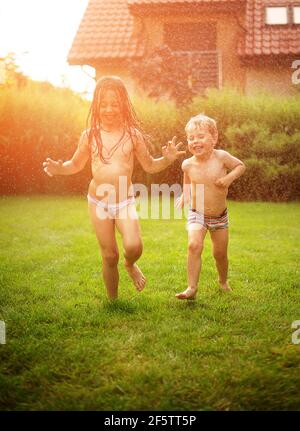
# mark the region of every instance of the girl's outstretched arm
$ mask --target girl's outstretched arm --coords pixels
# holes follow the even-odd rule
[[[78,147],[75,152],[71,160],[64,162],[61,160],[55,161],[49,158],[43,163],[43,167],[45,172],[48,176],[61,175],[71,175],[81,171],[84,167],[89,157],[90,152],[88,146],[88,140],[86,132],[83,132],[79,141]]]
[[[176,144],[176,137],[173,137],[172,142],[170,140],[166,146],[162,147],[162,151],[163,157],[157,159],[152,157],[149,151],[143,138],[139,138],[135,146],[135,155],[145,171],[151,173],[155,173],[160,171],[164,169],[175,161],[179,157],[185,154],[185,151],[180,151],[179,148],[184,144],[180,143]]]

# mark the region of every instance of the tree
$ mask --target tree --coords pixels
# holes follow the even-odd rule
[[[8,86],[15,85],[19,86],[24,86],[28,81],[28,79],[20,69],[16,59],[16,54],[11,52],[5,56],[0,58],[0,66],[1,74],[0,85]]]
[[[177,105],[182,105],[190,101],[196,92],[193,88],[193,69],[197,66],[196,62],[192,65],[186,61],[186,58],[178,53],[174,52],[166,45],[162,45],[141,60],[129,61],[128,66],[132,75],[135,79],[140,87],[151,97],[157,98],[166,97],[174,100]]]

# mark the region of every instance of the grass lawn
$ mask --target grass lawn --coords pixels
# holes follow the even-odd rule
[[[179,301],[173,296],[186,286],[185,260],[187,239],[184,220],[141,220],[144,252],[139,264],[149,281],[142,294],[135,292],[121,261],[119,299],[113,303],[108,303],[101,276],[100,257],[97,243],[88,218],[85,197],[4,197],[0,200],[1,232],[1,262],[0,319],[6,322],[6,344],[0,345],[0,410],[275,410],[300,409],[300,346],[292,343],[292,322],[300,319],[299,248],[300,204],[243,203],[229,202],[231,233],[229,253],[232,294],[219,293],[209,235],[204,252],[200,294],[196,302]]]

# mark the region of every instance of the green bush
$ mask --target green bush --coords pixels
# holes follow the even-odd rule
[[[144,126],[144,130],[150,137],[150,151],[156,157],[161,155],[161,147],[175,135],[187,148],[184,127],[190,117],[202,112],[216,119],[218,124],[219,136],[218,148],[222,148],[245,161],[247,168],[246,173],[232,185],[229,196],[234,199],[286,201],[299,199],[300,121],[300,96],[285,98],[278,98],[267,96],[246,97],[227,88],[223,91],[212,90],[204,97],[195,97],[190,104],[180,108],[168,101],[157,102],[147,98],[134,98],[133,103]],[[69,90],[56,88],[48,84],[29,81],[25,86],[0,87],[0,146],[1,156],[0,163],[1,173],[0,190],[2,194],[23,193],[57,193],[64,194],[85,192],[91,176],[90,167],[86,167],[84,171],[74,176],[51,178],[47,177],[42,168],[42,163],[46,157],[67,160],[72,156],[86,121],[89,103]],[[170,184],[182,182],[181,159],[165,170],[154,175],[146,174],[136,162],[133,181],[149,185],[153,183],[165,183]],[[186,157],[190,156],[187,150]]]
[[[61,177],[52,181],[45,174],[42,168],[42,163],[46,157],[66,159],[70,157],[75,149],[87,115],[88,103],[68,89],[56,88],[49,84],[30,81],[24,87],[12,86],[0,88],[0,140],[1,162],[1,194],[37,192],[42,193],[78,192],[83,189],[83,175],[79,174],[73,178]]]

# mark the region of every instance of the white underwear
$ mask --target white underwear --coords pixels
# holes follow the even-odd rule
[[[130,197],[124,201],[114,204],[109,204],[100,200],[95,199],[95,198],[88,194],[87,196],[88,202],[93,204],[97,206],[97,210],[99,208],[100,211],[96,211],[99,218],[103,219],[107,218],[111,218],[115,219],[117,217],[118,213],[121,209],[126,207],[135,203],[135,199],[134,196]]]

